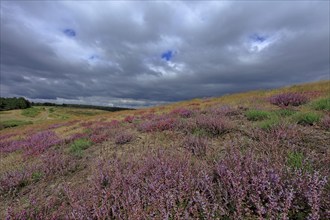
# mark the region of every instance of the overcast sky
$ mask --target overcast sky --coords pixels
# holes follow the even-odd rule
[[[34,101],[60,102],[132,107],[146,106],[201,97],[219,96],[225,94],[256,89],[265,89],[298,83],[329,79],[329,40],[329,1],[271,1],[267,2],[257,1],[227,1],[193,2],[163,1],[159,2],[83,1],[1,1],[1,97],[22,96]]]

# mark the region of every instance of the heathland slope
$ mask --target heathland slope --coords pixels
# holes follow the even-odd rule
[[[145,109],[110,113],[104,112],[93,115],[82,114],[70,118],[60,117],[55,120],[41,120],[37,123],[0,130],[0,218],[17,219],[216,219],[329,219],[330,199],[329,171],[330,163],[330,80],[266,91],[255,91],[224,96],[217,98],[198,99]]]

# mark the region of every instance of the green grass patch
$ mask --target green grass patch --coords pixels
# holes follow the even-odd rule
[[[274,110],[274,114],[278,116],[284,117],[288,117],[293,115],[297,112],[291,109],[280,109],[275,111]]]
[[[259,121],[267,119],[270,119],[271,117],[271,113],[266,111],[260,110],[250,110],[246,112],[245,115],[246,116],[248,120],[253,121]]]
[[[33,123],[29,121],[13,120],[8,120],[6,121],[0,122],[0,129],[1,127],[6,128],[15,127],[23,125],[31,124]]]
[[[55,112],[55,109],[53,108],[49,108],[49,113],[51,113]]]
[[[298,152],[289,152],[287,158],[287,165],[291,168],[297,169],[301,169],[303,166],[304,157],[302,153]]]
[[[303,171],[312,171],[312,167],[310,163],[307,161],[306,161],[304,156],[303,153],[299,152],[289,152],[287,156],[287,166],[293,169],[299,169]]]
[[[320,99],[315,101],[311,103],[312,108],[316,110],[319,110],[330,111],[330,98],[322,98],[324,99]]]
[[[32,107],[31,108],[23,109],[21,115],[28,117],[36,117],[42,110],[43,109]]]
[[[84,150],[90,147],[91,146],[91,142],[89,140],[85,139],[79,139],[75,140],[70,146],[70,150],[69,148],[70,153],[74,154],[76,156],[81,157],[83,154],[83,150]]]
[[[43,176],[43,173],[41,172],[35,171],[37,172],[32,173],[32,176],[31,177],[34,182],[37,182],[41,180]]]
[[[300,112],[302,113],[298,113],[293,117],[294,121],[298,123],[298,124],[307,125],[312,125],[320,121],[321,117],[319,114],[312,112]]]
[[[262,121],[258,123],[258,127],[264,130],[268,131],[275,127],[276,126],[280,123],[280,121],[278,117],[272,117],[272,118]]]

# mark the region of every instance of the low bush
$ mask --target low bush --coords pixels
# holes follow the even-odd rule
[[[128,116],[126,117],[125,117],[123,121],[129,123],[134,123],[132,122],[136,119],[135,118],[134,116]]]
[[[216,197],[211,188],[213,184],[209,169],[205,167],[202,168],[189,162],[185,157],[174,154],[164,156],[163,152],[159,152],[136,161],[125,162],[120,160],[104,161],[101,162],[93,177],[89,189],[84,191],[67,189],[66,194],[69,199],[68,204],[71,208],[69,215],[74,219],[183,219],[208,219],[217,218],[220,211],[215,201]]]
[[[28,185],[33,171],[34,170],[30,168],[32,167],[25,167],[20,170],[17,170],[4,173],[0,178],[0,195],[4,195],[10,193],[15,193],[21,189],[22,188]]]
[[[197,128],[199,128],[204,130],[208,133],[212,135],[220,135],[227,132],[231,129],[232,129],[232,125],[230,123],[226,118],[217,116],[207,115],[201,115],[196,118],[196,122]]]
[[[54,131],[47,130],[45,131],[39,132],[31,135],[25,140],[23,144],[23,148],[25,151],[25,155],[38,155],[42,153],[51,147],[60,144],[64,141],[60,139]]]
[[[172,109],[171,114],[177,115],[183,118],[187,118],[192,117],[193,113],[194,112],[188,109],[182,108],[178,108],[173,110]]]
[[[147,119],[143,122],[141,122],[138,126],[138,130],[144,132],[152,132],[161,131],[170,130],[174,129],[177,124],[177,120],[168,115],[164,115],[156,117],[155,117],[151,119]]]
[[[79,164],[76,159],[71,156],[64,153],[65,152],[59,152],[54,150],[50,150],[41,156],[41,162],[42,162],[38,167],[38,172],[42,172],[45,176],[58,175],[66,175],[67,173],[71,173],[75,172],[78,168]]]
[[[326,129],[324,130],[329,130],[330,132],[330,116],[327,116],[323,117],[323,118],[320,123],[322,128]]]
[[[121,145],[129,142],[132,141],[134,136],[132,136],[134,135],[128,132],[122,131],[118,133],[115,137],[115,143],[119,145]]]
[[[306,96],[300,93],[285,93],[281,94],[275,95],[270,98],[271,105],[272,104],[283,107],[288,106],[298,106],[307,103],[308,99]]]
[[[312,112],[306,112],[304,113],[302,112],[295,115],[294,119],[298,124],[307,125],[312,125],[320,121],[321,118],[319,114]]]
[[[187,137],[186,137],[183,143],[183,147],[192,153],[193,155],[198,156],[205,156],[207,151],[208,144],[208,140],[206,139],[207,138],[190,135]]]
[[[245,217],[253,215],[257,216],[261,219],[274,219],[278,218],[285,219],[296,219],[300,216],[304,219],[319,219],[322,206],[326,205],[323,200],[325,195],[323,194],[325,185],[327,182],[327,178],[322,176],[317,173],[301,172],[300,169],[287,171],[286,167],[273,164],[269,159],[263,158],[257,158],[253,152],[247,152],[243,154],[236,150],[234,150],[216,165],[216,179],[219,189],[220,197],[224,199],[229,215],[234,219],[245,219]],[[301,157],[295,155],[293,164],[300,167]]]
[[[269,119],[271,117],[271,113],[266,111],[260,110],[249,110],[245,113],[245,117],[246,116],[248,120],[253,121],[258,121],[266,119]]]

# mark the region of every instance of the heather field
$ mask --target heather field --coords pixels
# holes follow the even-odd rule
[[[254,91],[213,98],[198,99],[144,109],[115,112],[40,106],[30,110],[16,110],[1,112],[0,149],[0,219],[330,219],[330,184],[329,180],[330,158],[330,81],[318,82],[265,91]],[[11,126],[10,121],[16,125]]]

